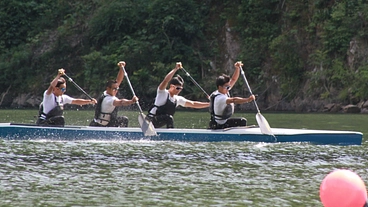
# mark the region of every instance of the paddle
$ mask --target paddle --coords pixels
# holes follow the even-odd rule
[[[202,87],[195,81],[187,71],[183,68],[181,68],[186,74],[189,78],[190,76],[191,81],[199,88],[204,92],[208,99],[210,97]]]
[[[90,99],[93,100],[93,98],[82,89],[79,85],[74,82],[72,78],[71,78],[67,75],[64,73],[63,75],[72,83],[73,83],[76,88],[77,88],[83,93]]]
[[[138,121],[143,132],[144,136],[157,136],[157,134],[155,128],[151,122],[145,119],[146,116],[144,115],[141,107],[140,106],[139,102],[137,101],[136,103],[139,109],[140,113],[138,117]],[[127,73],[124,67],[122,67],[125,76],[132,92],[133,96],[135,96],[135,93],[130,81]]]
[[[265,134],[273,136],[275,139],[276,142],[276,138],[272,132],[270,127],[266,119],[261,115],[260,111],[256,102],[256,100],[254,100],[254,104],[255,104],[257,110],[256,119],[262,133]],[[253,94],[250,87],[248,82],[245,76],[245,74],[241,66],[240,65],[241,74],[246,84],[251,95],[253,95]]]

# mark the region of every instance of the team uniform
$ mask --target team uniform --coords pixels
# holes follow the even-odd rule
[[[185,103],[189,100],[183,97],[178,95],[174,95],[172,98],[169,93],[167,89],[161,90],[158,87],[156,98],[154,104],[150,109],[148,112],[148,114],[147,118],[153,123],[154,127],[159,128],[164,126],[165,124],[167,128],[174,128],[174,123],[173,116],[175,112],[177,106],[181,106],[185,107]]]
[[[43,101],[40,105],[39,116],[37,121],[37,125],[41,125],[46,126],[50,125],[53,126],[57,125],[60,126],[64,126],[65,122],[63,114],[64,106],[66,104],[71,104],[74,99],[67,95],[55,96],[52,92],[49,96],[46,91],[45,91],[43,95]]]
[[[216,91],[211,94],[210,99],[210,108],[209,106],[211,117],[209,127],[211,129],[221,129],[230,127],[241,126],[246,126],[246,119],[241,117],[237,118],[230,118],[234,113],[234,103],[226,104],[226,101],[229,96],[228,94],[224,94],[219,92],[220,91]]]
[[[113,104],[115,100],[120,100],[115,96],[113,96],[109,95],[105,90],[97,102],[96,110],[95,108],[95,114],[94,118],[90,124],[90,126],[114,127],[127,127],[129,121],[127,117],[125,116],[117,117],[118,107],[114,106]]]

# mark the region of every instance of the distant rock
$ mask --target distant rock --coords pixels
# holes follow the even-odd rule
[[[360,113],[361,111],[361,109],[356,105],[350,104],[348,105],[343,107],[344,114],[345,113]]]
[[[37,108],[42,101],[41,99],[42,97],[37,96],[29,94],[21,94],[14,98],[10,106],[14,108]]]

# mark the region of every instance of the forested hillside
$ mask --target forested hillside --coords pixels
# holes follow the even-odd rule
[[[308,1],[262,0],[118,0],[26,0],[2,0],[0,4],[0,107],[34,107],[40,102],[43,92],[56,74],[58,68],[64,68],[69,76],[93,97],[97,97],[104,89],[104,83],[108,80],[116,77],[118,71],[117,62],[123,59],[127,64],[126,68],[136,93],[145,107],[153,100],[158,85],[168,71],[172,69],[177,61],[181,61],[184,67],[201,86],[209,93],[215,90],[215,77],[223,73],[232,74],[234,61],[243,60],[246,75],[254,93],[258,94],[258,102],[262,110],[321,111],[326,104],[335,103],[344,105],[363,103],[368,97],[368,66],[367,62],[368,18],[368,2],[364,0],[312,0]],[[206,100],[204,94],[181,72],[186,82],[182,95],[193,100]],[[231,93],[241,96],[249,95],[241,78]],[[124,80],[120,90],[121,95],[130,98],[132,93]],[[75,96],[83,96],[73,85],[69,83],[67,95]],[[21,98],[35,101],[21,102]]]

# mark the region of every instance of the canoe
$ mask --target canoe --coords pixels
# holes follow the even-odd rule
[[[160,128],[156,128],[157,136],[145,137],[140,128],[135,128],[129,127],[125,128],[107,127],[74,126],[54,127],[43,127],[31,124],[0,123],[0,138],[8,140],[41,140],[39,139],[72,141],[85,140],[141,140],[164,141],[202,142],[242,142],[246,141],[253,142],[265,142],[269,143],[276,142],[306,142],[316,144],[347,145],[361,145],[363,136],[362,132],[346,131],[322,130],[298,129],[272,128],[274,136],[262,134],[259,127],[255,126],[243,127],[238,127],[214,130],[208,129],[190,129],[176,128],[172,129]]]

